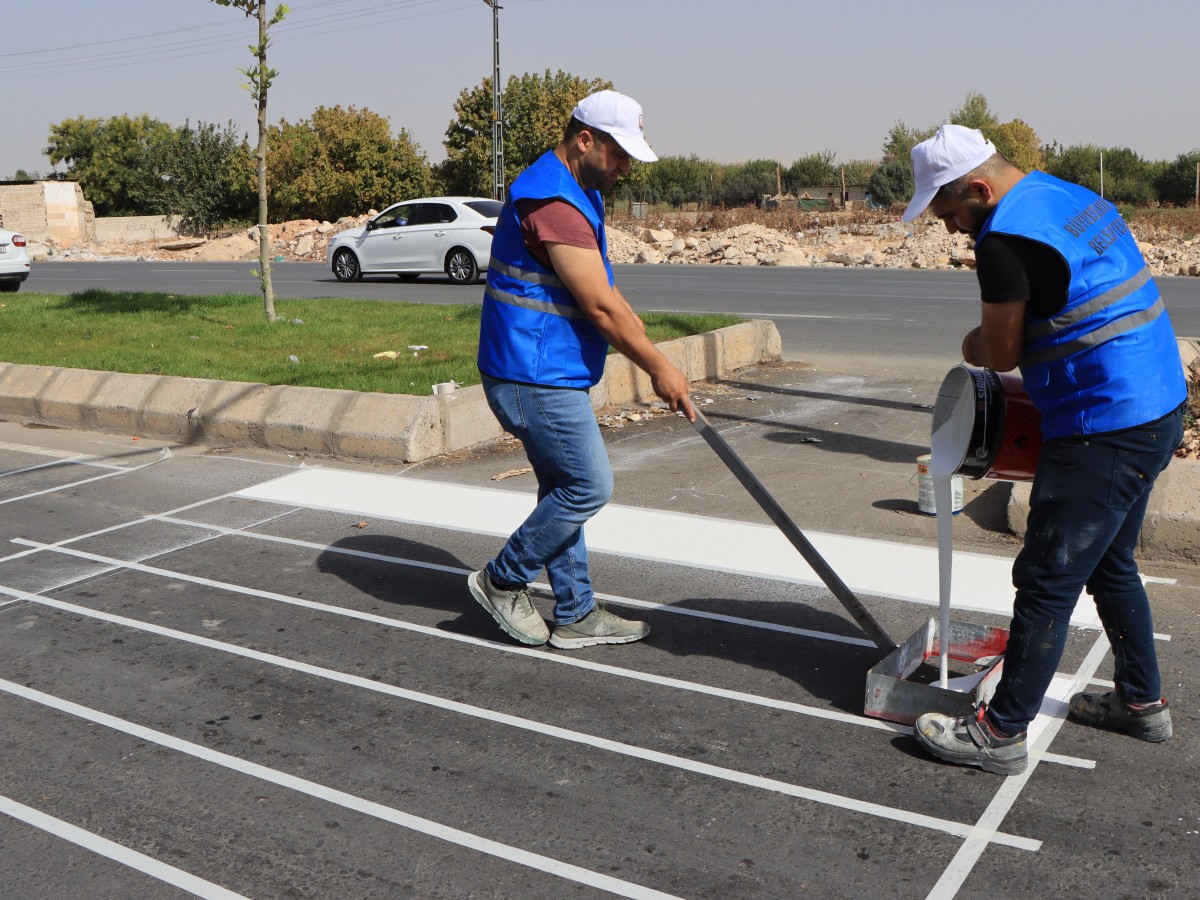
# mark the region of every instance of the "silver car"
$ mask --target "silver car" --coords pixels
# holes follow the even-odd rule
[[[0,228],[0,292],[17,292],[20,286],[29,276],[31,268],[30,260],[27,249],[27,240],[20,234]]]
[[[390,206],[361,227],[341,232],[329,241],[326,257],[327,262],[338,281],[356,282],[366,275],[397,275],[403,280],[414,280],[422,274],[444,273],[455,284],[473,284],[485,274],[490,260],[491,243],[502,204],[495,200],[471,197],[437,197],[415,199]]]

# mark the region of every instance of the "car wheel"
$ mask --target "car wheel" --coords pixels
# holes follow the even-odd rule
[[[453,283],[463,285],[475,282],[478,276],[478,269],[473,255],[467,250],[461,247],[452,249],[445,259],[445,272]]]
[[[355,254],[349,250],[344,248],[338,250],[334,255],[332,263],[333,273],[338,280],[344,282],[355,282],[360,280],[362,275],[360,264]]]
[[[0,292],[18,292],[21,283],[18,281],[12,281],[10,282],[0,282]]]
[[[419,274],[405,273],[396,273],[399,280],[403,282],[415,282],[420,277]]]

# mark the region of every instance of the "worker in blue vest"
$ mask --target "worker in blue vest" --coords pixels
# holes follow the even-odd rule
[[[975,237],[976,268],[982,301],[981,324],[966,335],[961,350],[966,363],[1005,372],[1019,366],[1029,398],[1041,415],[1044,441],[1033,482],[1024,545],[1013,566],[1014,610],[1001,678],[992,699],[965,718],[926,713],[913,729],[919,744],[941,759],[1006,775],[1020,774],[1027,766],[1026,734],[1062,658],[1073,608],[1085,587],[1092,596],[1114,655],[1114,691],[1077,693],[1069,700],[1069,717],[1086,724],[1125,732],[1149,742],[1166,741],[1172,732],[1169,708],[1162,692],[1150,605],[1133,556],[1153,485],[1181,442],[1186,386],[1174,332],[1158,290],[1125,223],[1112,203],[1087,189],[1038,172],[1027,174],[1012,166],[978,130],[950,124],[912,150],[916,191],[903,219],[912,220],[927,208],[952,232]]]
[[[584,524],[611,499],[613,474],[588,392],[601,378],[610,344],[648,374],[655,394],[693,421],[687,377],[646,337],[644,324],[617,287],[608,257],[602,194],[629,170],[633,158],[648,162],[658,159],[644,138],[642,108],[630,97],[606,89],[580,100],[558,146],[541,156],[513,182],[497,222],[483,303],[478,361],[487,402],[504,429],[521,440],[538,482],[538,505],[490,563],[468,577],[469,592],[510,636],[525,644],[568,649],[636,641],[650,633],[647,623],[623,619],[596,603],[589,574]],[[554,596],[553,633],[530,601],[528,586],[545,568]]]

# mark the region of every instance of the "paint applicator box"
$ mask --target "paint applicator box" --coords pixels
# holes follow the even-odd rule
[[[949,622],[948,660],[964,665],[968,670],[963,678],[950,679],[959,684],[942,688],[937,678],[942,646],[937,619],[932,618],[894,651],[867,672],[864,712],[869,716],[912,726],[923,713],[935,712],[957,717],[970,714],[978,702],[989,701],[1000,678],[1004,650],[1010,634],[1007,630],[953,621]],[[921,680],[923,676],[932,675],[932,683]]]

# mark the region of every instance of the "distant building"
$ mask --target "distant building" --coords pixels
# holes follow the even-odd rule
[[[68,242],[80,240],[93,240],[95,236],[95,217],[92,203],[84,198],[80,185],[76,182],[51,180],[27,182],[0,182],[0,225],[9,230],[18,231],[30,240],[41,241],[51,240]]]
[[[843,197],[841,185],[826,185],[801,188],[797,194],[787,193],[771,195],[763,195],[759,204],[762,209],[769,210],[789,206],[806,210],[839,209],[845,208],[847,203],[867,204],[867,185],[847,183]]]

